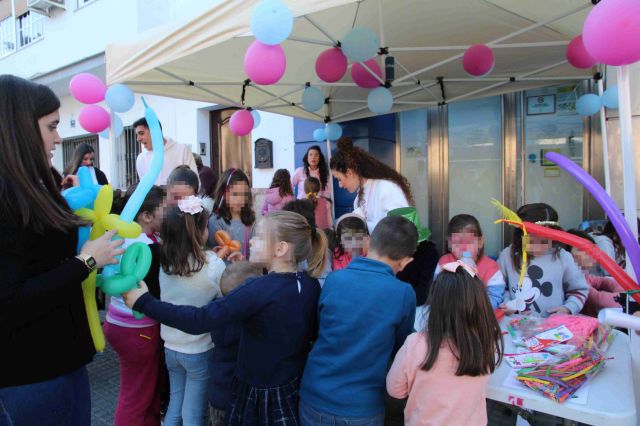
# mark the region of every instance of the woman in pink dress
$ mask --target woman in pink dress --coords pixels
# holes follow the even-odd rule
[[[297,190],[297,199],[306,199],[306,193],[304,189],[304,183],[307,178],[314,177],[320,181],[321,187],[318,197],[326,200],[326,203],[321,203],[325,206],[326,212],[324,215],[326,218],[326,223],[332,224],[332,180],[326,160],[319,146],[315,145],[309,148],[303,158],[303,166],[296,169],[291,180],[292,184]]]

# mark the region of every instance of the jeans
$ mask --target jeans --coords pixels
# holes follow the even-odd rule
[[[196,354],[185,354],[165,348],[165,354],[170,384],[170,395],[169,406],[164,421],[164,426],[203,426],[205,422],[208,403],[207,402],[208,382],[210,378],[209,361],[212,351]]]
[[[31,384],[10,387],[0,388],[0,426],[88,426],[91,422],[91,400],[87,369],[83,366],[74,372],[45,381]]]
[[[374,416],[368,417],[342,417],[316,411],[302,401],[299,402],[299,414],[301,426],[383,426],[384,422],[384,412]]]

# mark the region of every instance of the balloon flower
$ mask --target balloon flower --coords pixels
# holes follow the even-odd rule
[[[232,240],[229,234],[226,231],[220,230],[215,232],[214,238],[218,246],[215,247],[214,250],[220,258],[224,258],[231,253],[240,251],[241,247],[241,243],[236,240]]]

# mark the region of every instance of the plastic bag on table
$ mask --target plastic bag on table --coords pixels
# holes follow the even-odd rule
[[[583,347],[566,359],[557,362],[530,368],[525,368],[518,371],[516,379],[528,387],[559,403],[564,402],[589,380],[602,369],[605,363],[605,359],[601,353],[595,349],[587,349]]]

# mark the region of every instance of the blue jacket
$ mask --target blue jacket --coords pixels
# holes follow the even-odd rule
[[[156,300],[149,294],[140,296],[133,308],[162,323],[191,334],[201,334],[234,323],[241,323],[241,331],[235,375],[240,380],[253,387],[275,387],[289,382],[302,374],[311,343],[315,338],[317,331],[316,311],[320,288],[318,281],[304,272],[298,273],[273,273],[248,281],[223,298],[216,299],[203,307],[178,306]]]
[[[302,379],[300,395],[302,401],[317,411],[343,417],[367,417],[376,415],[384,411],[385,381],[388,364],[392,356],[402,345],[405,339],[413,330],[416,301],[415,293],[410,285],[397,279],[389,266],[379,261],[361,257],[354,259],[345,269],[330,273],[321,292],[318,307],[319,330],[318,337],[309,355]]]

